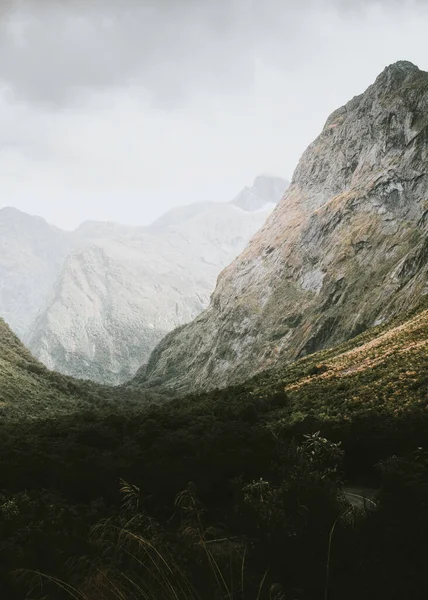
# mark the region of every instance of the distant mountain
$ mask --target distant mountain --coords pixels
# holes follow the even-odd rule
[[[275,178],[270,186],[268,177],[256,178],[254,186],[245,190],[239,197],[250,199],[253,207],[242,208],[235,203],[203,203],[175,208],[148,227],[127,227],[111,223],[86,222],[72,234],[73,251],[69,253],[55,282],[50,279],[50,292],[44,299],[45,305],[24,337],[32,352],[48,367],[66,374],[110,384],[118,384],[132,377],[143,363],[147,361],[154,347],[169,331],[194,319],[207,306],[218,275],[244,248],[254,233],[260,228],[288,185],[286,181]]]
[[[168,335],[155,350],[137,383],[149,387],[162,386],[182,393],[239,383],[253,374],[344,341],[415,306],[428,291],[428,74],[409,62],[402,61],[386,68],[365,92],[334,112],[327,120],[321,133],[303,154],[287,192],[264,226],[253,238],[245,250],[220,276],[209,307],[193,322]]]
[[[281,199],[285,192],[284,185],[284,179],[262,175],[255,179],[253,186],[245,188],[231,203],[247,211],[254,211],[263,208],[267,203],[271,203],[275,205],[278,203],[278,197]]]
[[[47,223],[40,217],[31,216],[13,208],[2,208],[0,212],[0,313],[20,337],[24,337],[26,332],[40,309],[44,307],[46,297],[50,291],[58,275],[66,257],[74,246],[70,235]]]

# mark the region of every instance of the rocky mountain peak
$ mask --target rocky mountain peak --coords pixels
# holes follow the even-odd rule
[[[256,190],[261,194],[265,194],[265,196],[269,198],[274,202],[278,203],[277,196],[277,191],[284,192],[284,186],[287,187],[288,182],[282,178],[270,176],[265,174],[263,174],[256,177],[253,183],[252,187]]]
[[[377,78],[372,88],[379,94],[390,93],[404,84],[411,83],[412,79],[418,78],[423,72],[414,64],[408,61],[398,61],[386,67],[382,73]]]
[[[209,308],[192,323],[165,338],[152,355],[144,375],[144,386],[165,385],[180,391],[221,386],[237,382],[279,362],[286,362],[349,338],[369,327],[415,305],[428,290],[428,74],[410,63],[400,62],[387,68],[367,90],[330,115],[322,132],[303,154],[287,192],[264,226],[238,258],[221,274]]]
[[[268,204],[278,204],[289,184],[289,182],[279,177],[274,177],[266,175],[261,175],[256,177],[252,186],[244,188],[241,193],[230,203],[246,211],[254,211],[262,209]]]
[[[428,74],[409,63],[403,61],[387,67],[370,87],[366,91],[332,113],[327,120],[322,133],[306,150],[293,176],[292,183],[306,190],[308,194],[306,207],[309,211],[317,208],[334,195],[351,187],[359,185],[365,186],[376,172],[380,178],[388,179],[391,175],[391,168],[398,175],[406,163],[399,161],[401,153],[409,149],[407,145],[421,135],[426,125]],[[424,155],[417,153],[419,158],[413,161],[413,167],[417,167],[417,172],[425,172]],[[330,160],[334,154],[334,163]]]
[[[409,74],[420,73],[420,68],[413,63],[405,60],[401,60],[386,66],[382,73],[378,76],[377,80],[386,77],[408,76]]]

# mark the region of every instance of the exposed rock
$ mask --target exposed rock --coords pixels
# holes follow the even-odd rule
[[[59,272],[66,257],[73,245],[70,236],[65,232],[50,225],[40,218],[28,215],[14,208],[2,208],[0,212],[0,313],[22,339],[39,310],[43,307],[47,296]]]
[[[428,153],[428,74],[407,62],[400,62],[386,68],[367,91],[336,111],[329,117],[321,134],[304,153],[294,174],[291,186],[264,226],[244,251],[220,276],[209,307],[193,322],[166,336],[156,349],[134,384],[149,387],[162,386],[179,392],[219,387],[239,382],[260,371],[343,341],[372,326],[414,306],[427,291]]]
[[[271,187],[264,178],[265,193],[259,184],[257,195],[258,201],[253,210],[240,208],[232,203],[202,203],[173,209],[149,227],[126,227],[111,223],[86,222],[74,234],[76,249],[68,257],[43,312],[38,316],[28,336],[30,350],[46,365],[65,374],[111,384],[118,384],[132,377],[143,363],[147,361],[152,350],[167,332],[197,317],[208,304],[219,272],[239,254],[282,196],[288,183],[277,179]],[[240,196],[253,199],[255,195],[252,188]]]

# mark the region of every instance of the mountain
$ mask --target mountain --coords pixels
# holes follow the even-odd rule
[[[278,200],[277,199],[282,197],[284,193],[284,180],[278,177],[262,175],[256,178],[253,184],[253,186],[244,188],[241,192],[231,203],[236,206],[248,211],[253,211],[263,208],[268,203],[277,204]]]
[[[239,335],[242,321],[220,323],[219,339],[241,357],[225,353],[238,370],[246,360],[251,378],[230,387],[194,394],[158,405],[140,391],[152,384],[153,362],[132,384],[111,389],[51,372],[34,358],[0,318],[0,531],[1,537],[0,586],[8,600],[36,597],[103,597],[188,598],[235,597],[314,600],[321,597],[348,599],[427,598],[428,472],[428,295],[424,294],[426,281],[426,153],[427,76],[405,62],[388,68],[370,91],[357,103],[366,110],[352,115],[352,105],[343,115],[342,125],[334,116],[331,137],[351,120],[331,147],[322,134],[313,149],[322,159],[316,164],[301,163],[287,201],[289,221],[283,206],[219,281],[241,285],[240,309],[247,320],[259,309],[268,315],[292,305],[300,319],[285,322],[294,337],[300,330],[301,350],[290,346],[278,315],[277,343],[285,340],[272,366],[254,375],[260,366],[252,338],[247,337],[248,349]],[[112,258],[124,257],[132,267],[132,249],[165,234],[172,245],[188,234],[180,227],[188,221],[175,213],[162,235],[127,228],[110,238],[111,225],[87,224],[95,264],[84,272],[88,279],[101,260],[110,264],[112,276],[104,284],[118,285]],[[338,337],[353,337],[290,363],[293,352],[303,355],[312,349],[304,343],[324,320],[337,316]],[[200,346],[192,324],[169,336],[172,341],[187,331],[194,363],[180,363],[195,376]],[[340,192],[340,160],[351,160],[353,150],[361,164],[349,178],[347,190]],[[331,183],[326,192],[338,194],[316,205],[317,177]],[[322,295],[340,266],[344,282],[332,297]],[[271,284],[265,304],[258,308],[255,288],[265,280]],[[319,345],[333,345],[335,332],[327,327]],[[237,381],[244,378],[242,369],[232,378],[230,365],[223,363],[225,377]],[[354,127],[370,138],[358,145],[352,135]],[[391,110],[386,131],[380,127],[380,112]],[[344,329],[352,321],[366,326],[360,333]],[[259,341],[269,344],[268,329],[261,327]],[[309,267],[321,270],[322,276],[304,277]],[[228,306],[215,304],[208,315],[221,310],[228,316]],[[236,318],[236,298],[230,295],[230,310]],[[261,245],[271,230],[270,247]],[[202,229],[200,210],[194,216]]]
[[[426,392],[428,365],[428,296],[415,309],[385,324],[375,326],[350,340],[332,348],[314,353],[289,365],[278,365],[250,378],[238,386],[205,394],[193,395],[183,399],[179,413],[189,410],[204,414],[207,400],[213,404],[233,401],[244,407],[262,401],[267,401],[267,409],[276,408],[272,401],[281,399],[285,391],[288,402],[279,402],[287,414],[287,422],[294,423],[311,417],[327,422],[345,421],[367,412],[393,414],[426,408],[427,401]],[[85,414],[86,410],[109,407],[119,411],[126,406],[138,411],[150,402],[162,400],[150,392],[144,398],[145,386],[139,390],[135,380],[122,388],[108,388],[92,382],[79,380],[51,371],[35,358],[0,317],[0,416],[4,418],[37,420],[48,417],[56,418],[70,414]],[[125,404],[117,401],[127,400]]]
[[[125,227],[114,224],[90,222],[83,224],[73,235],[75,249],[67,258],[46,303],[29,331],[27,339],[31,351],[47,366],[62,373],[114,385],[131,378],[148,359],[152,350],[169,331],[194,319],[207,307],[219,272],[241,252],[251,237],[262,225],[274,206],[281,198],[287,186],[284,180],[262,177],[241,194],[242,201],[249,197],[253,208],[241,208],[234,203],[203,203],[175,208],[148,227]]]
[[[43,307],[47,295],[58,275],[64,261],[72,246],[72,240],[67,233],[47,223],[39,217],[31,216],[13,208],[2,208],[0,212],[0,313],[17,333],[23,337],[38,311]]]
[[[428,295],[413,310],[395,318],[387,323],[377,325],[345,342],[301,358],[290,364],[278,363],[274,366],[248,378],[239,384],[206,392],[197,392],[176,400],[177,405],[183,404],[190,412],[207,411],[207,402],[213,405],[234,404],[244,410],[247,405],[261,406],[266,402],[265,411],[280,409],[280,414],[274,413],[274,420],[288,427],[304,420],[312,430],[311,419],[316,419],[319,423],[314,427],[326,427],[326,423],[342,423],[371,413],[374,418],[390,415],[411,415],[414,411],[425,410],[428,404],[426,389],[428,381]],[[143,378],[130,381],[124,389],[150,393]],[[383,426],[391,426],[385,419]]]
[[[250,379],[236,389],[241,398],[250,396],[261,399],[268,399],[284,392],[288,398],[286,410],[288,417],[293,422],[315,418],[323,422],[345,422],[370,413],[375,417],[390,415],[402,415],[427,409],[426,393],[428,361],[428,298],[424,298],[416,309],[383,325],[377,325],[350,340],[332,348],[314,353],[287,366],[277,366]],[[385,418],[383,426],[390,426]]]
[[[220,276],[209,307],[193,322],[166,336],[154,351],[146,367],[138,375],[134,385],[148,388],[159,386],[181,393],[239,383],[253,374],[344,341],[415,306],[427,292],[428,248],[428,75],[409,62],[402,61],[387,67],[367,90],[334,112],[328,119],[320,135],[303,154],[287,192],[264,226],[253,238],[245,250]]]
[[[50,371],[45,366],[35,359],[1,317],[0,317],[0,415],[3,421],[7,419],[41,419],[54,415],[59,416],[76,412],[95,406],[102,396],[101,391],[89,382],[80,382]]]

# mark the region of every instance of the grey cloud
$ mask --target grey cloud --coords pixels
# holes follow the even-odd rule
[[[117,4],[93,0],[87,5],[77,2],[67,6],[47,1],[37,4],[25,1],[15,11],[9,12],[3,23],[0,38],[0,77],[12,87],[17,96],[32,101],[48,101],[60,104],[66,103],[84,88],[102,88],[132,83],[145,87],[161,100],[165,96],[177,101],[192,82],[214,87],[222,81],[233,80],[236,85],[250,84],[252,75],[249,61],[241,61],[242,53],[249,50],[249,42],[233,24],[238,18],[232,2],[220,10],[220,2],[201,5],[191,1],[184,4],[169,2],[136,4],[129,1]],[[237,40],[241,48],[233,48]]]
[[[261,171],[290,177],[302,150],[313,140],[332,111],[368,86],[386,65],[400,59],[409,59],[423,68],[428,67],[425,36],[428,3],[357,0],[152,0],[0,0],[0,176],[3,201],[68,228],[87,218],[146,223],[173,206],[200,200],[229,199]]]
[[[369,0],[301,0],[295,1],[273,0],[139,0],[3,0],[3,14],[0,29],[0,77],[18,98],[31,102],[66,106],[86,91],[135,84],[147,90],[152,96],[155,104],[170,107],[179,104],[183,98],[197,90],[250,90],[253,82],[256,60],[270,52],[277,52],[284,61],[288,53],[294,66],[304,57],[306,42],[301,35],[308,8],[322,13],[326,8],[340,12],[363,9],[380,3]],[[389,9],[396,0],[380,0]],[[295,41],[299,41],[299,52],[292,52]],[[425,0],[414,0],[422,5]]]

